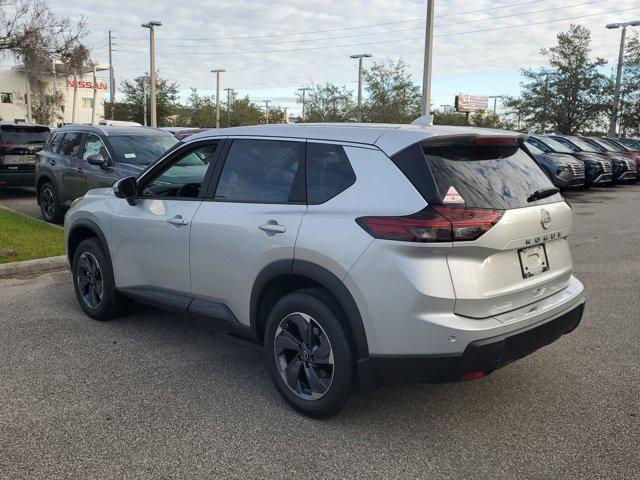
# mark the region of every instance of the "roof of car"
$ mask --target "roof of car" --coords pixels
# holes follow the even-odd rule
[[[378,147],[388,155],[392,155],[418,142],[437,136],[471,135],[482,136],[503,136],[507,137],[522,136],[520,133],[501,130],[470,127],[446,126],[432,126],[384,124],[342,123],[300,123],[298,124],[283,124],[261,125],[208,130],[191,136],[186,139],[184,143],[210,138],[225,136],[258,136],[288,138],[300,138],[370,145],[374,145]]]
[[[4,121],[0,121],[0,126],[6,125],[21,126],[40,127],[44,127],[49,128],[48,126],[30,122],[22,122]]]
[[[157,128],[138,126],[121,126],[93,125],[86,125],[68,124],[55,130],[59,132],[74,131],[89,132],[101,135],[108,136],[152,134],[165,135],[171,135],[171,133]]]

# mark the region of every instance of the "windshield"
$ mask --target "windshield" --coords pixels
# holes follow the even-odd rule
[[[489,148],[467,145],[424,146],[423,150],[439,192],[439,200],[444,204],[450,203],[467,208],[511,209],[539,205],[561,201],[562,197],[558,194],[536,201],[529,202],[529,197],[537,191],[553,188],[553,185],[542,169],[520,148],[512,155],[502,158]]]
[[[606,151],[603,147],[597,147],[581,139],[577,138],[572,138],[568,140],[578,147],[581,151],[599,153]]]
[[[640,147],[640,142],[636,142],[636,141],[628,139],[620,139],[619,142],[632,151],[637,151]]]
[[[149,134],[151,135],[132,135],[110,136],[109,141],[115,152],[116,156],[115,161],[117,162],[140,166],[148,166],[179,141],[172,135]]]
[[[532,143],[528,141],[525,142],[527,148],[529,152],[535,155],[541,155],[545,153],[544,151]]]
[[[9,125],[4,125],[0,127],[0,141],[14,145],[17,144],[45,144],[49,134],[49,127],[31,126]]]
[[[607,139],[602,139],[597,142],[604,147],[609,151],[614,152],[626,152],[628,149],[623,145],[611,140]]]
[[[574,148],[573,149],[566,145],[557,141],[557,140],[547,137],[540,140],[554,151],[562,153],[574,153],[578,150]]]

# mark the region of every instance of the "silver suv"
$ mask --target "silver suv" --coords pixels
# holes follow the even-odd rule
[[[78,301],[88,315],[102,321],[121,313],[131,299],[214,322],[262,343],[272,380],[284,399],[301,413],[318,418],[333,415],[343,407],[357,387],[364,390],[380,381],[452,381],[478,378],[553,341],[577,327],[584,307],[583,285],[572,275],[573,268],[567,236],[572,232],[572,211],[538,165],[519,148],[526,137],[510,132],[468,128],[377,125],[300,125],[249,126],[194,134],[136,177],[121,179],[111,188],[92,190],[74,203],[65,218],[66,244]]]

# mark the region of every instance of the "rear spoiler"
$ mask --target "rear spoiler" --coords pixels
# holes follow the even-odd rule
[[[516,146],[521,146],[528,139],[528,135],[524,134],[519,134],[509,135],[503,134],[489,135],[472,133],[462,134],[440,136],[436,136],[428,138],[420,142],[423,146],[435,147],[436,146],[446,146],[454,144],[477,145],[496,145],[506,146],[511,145]]]

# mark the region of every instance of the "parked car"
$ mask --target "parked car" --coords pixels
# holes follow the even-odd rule
[[[162,127],[162,130],[166,131],[172,134],[177,138],[181,140],[191,135],[202,132],[208,130],[207,128],[180,127]]]
[[[636,164],[636,170],[637,176],[636,181],[640,181],[640,144],[637,143],[631,140],[614,138],[602,138],[601,141],[620,152],[622,152],[631,157],[635,160]]]
[[[585,177],[587,186],[593,186],[607,184],[612,180],[612,164],[610,160],[602,157],[602,156],[581,151],[574,147],[558,141],[553,138],[547,136],[529,135],[528,142],[543,150],[548,149],[552,152],[570,155],[584,163],[585,167]]]
[[[111,186],[118,179],[138,174],[179,141],[174,136],[160,130],[142,127],[68,125],[53,131],[44,148],[38,155],[36,166],[36,179],[37,199],[43,218],[47,221],[57,223],[62,221],[66,208],[77,198],[82,196],[90,189]]]
[[[611,174],[612,177],[609,183],[613,185],[617,183],[624,182],[631,179],[631,177],[635,178],[635,168],[629,169],[629,163],[626,158],[610,153],[603,147],[595,145],[591,142],[587,142],[586,139],[574,136],[569,136],[551,135],[552,138],[570,147],[576,148],[578,152],[583,152],[598,155],[602,158],[607,159],[611,162],[612,169]]]
[[[637,169],[636,160],[634,155],[626,152],[622,147],[611,145],[603,140],[598,138],[588,137],[581,137],[581,139],[610,156],[614,162],[614,178],[616,178],[618,182],[635,182],[637,179]]]
[[[569,188],[584,187],[586,183],[584,162],[564,153],[559,153],[553,152],[550,148],[539,142],[527,140],[524,143],[523,147],[549,176],[555,186],[562,190]]]
[[[33,186],[35,177],[35,164],[36,154],[44,146],[49,134],[50,129],[46,126],[28,123],[0,122],[0,187],[12,187]]]
[[[73,204],[65,218],[65,239],[77,300],[88,316],[102,321],[117,316],[131,298],[213,322],[263,343],[267,368],[279,393],[297,410],[312,417],[328,417],[341,409],[357,386],[364,390],[380,381],[453,381],[479,378],[556,340],[579,325],[585,301],[582,284],[574,277],[568,237],[572,231],[572,212],[546,175],[519,146],[525,137],[513,132],[459,127],[324,125],[304,124],[244,127],[210,131],[191,136],[137,177],[122,178],[111,188],[94,189]]]

